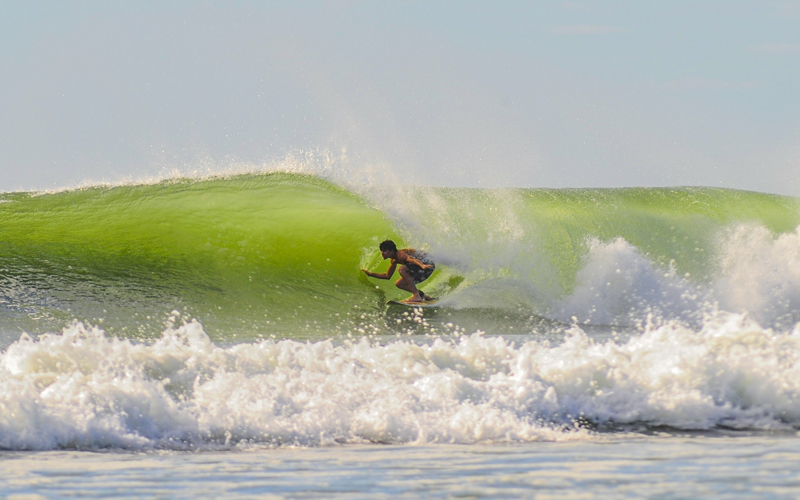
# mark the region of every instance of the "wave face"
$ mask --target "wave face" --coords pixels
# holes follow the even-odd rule
[[[331,317],[373,301],[373,292],[356,279],[365,250],[376,247],[378,235],[392,236],[392,227],[378,211],[371,209],[355,196],[320,179],[302,175],[278,173],[201,181],[180,180],[151,185],[83,189],[52,194],[8,194],[0,208],[0,224],[4,231],[0,247],[6,315],[29,331],[47,331],[71,318],[107,324],[111,332],[133,335],[159,333],[170,311],[177,310],[201,319],[208,328],[229,333],[264,330],[266,324],[295,331],[323,323],[328,329]]]
[[[538,340],[515,344],[500,337],[467,336],[444,338],[407,337],[384,345],[364,337],[354,342],[271,340],[221,347],[213,344],[197,322],[166,330],[160,339],[150,344],[105,336],[101,330],[75,325],[60,335],[43,335],[36,341],[25,335],[0,356],[0,449],[108,448],[149,449],[198,449],[260,445],[320,446],[341,443],[462,443],[597,439],[597,430],[732,429],[791,431],[800,428],[800,327],[792,333],[777,334],[740,315],[719,314],[698,331],[674,324],[648,329],[626,342],[595,343],[581,328],[573,327],[558,347]]]
[[[796,199],[756,193],[706,188],[658,189],[529,189],[375,188],[350,191],[308,174],[271,173],[198,180],[178,179],[157,184],[80,189],[55,193],[7,193],[0,204],[0,287],[0,329],[10,334],[54,332],[75,319],[100,326],[110,334],[134,337],[159,337],[173,311],[201,322],[214,339],[237,340],[272,334],[297,338],[344,334],[448,331],[481,328],[492,333],[529,332],[554,322],[641,327],[647,320],[678,320],[700,328],[704,317],[715,310],[748,313],[763,325],[788,330],[800,319],[800,205]],[[390,282],[366,279],[359,268],[385,269],[376,247],[384,237],[431,252],[438,270],[423,288],[442,299],[440,308],[421,316],[385,308],[386,300],[404,297]]]

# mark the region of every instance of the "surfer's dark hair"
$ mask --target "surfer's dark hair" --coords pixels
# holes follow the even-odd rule
[[[382,251],[392,250],[393,251],[397,251],[397,248],[395,243],[391,240],[386,240],[382,242],[381,242],[378,248]]]

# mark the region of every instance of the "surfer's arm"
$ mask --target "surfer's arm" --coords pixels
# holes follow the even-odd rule
[[[397,262],[393,260],[390,266],[386,272],[382,274],[374,273],[366,269],[361,270],[368,276],[379,279],[385,279],[387,280],[391,278],[395,271],[397,266]]]

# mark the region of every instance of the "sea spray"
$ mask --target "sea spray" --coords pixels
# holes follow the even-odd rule
[[[789,329],[800,320],[800,227],[791,232],[775,235],[762,226],[750,224],[731,224],[717,234],[707,279],[697,279],[690,273],[678,273],[674,260],[669,266],[658,266],[637,248],[621,238],[606,243],[594,238],[589,240],[585,263],[576,276],[576,287],[553,308],[553,317],[566,321],[570,318],[589,324],[626,325],[641,324],[649,317],[671,320],[675,318],[698,328],[711,311],[746,312],[759,322],[780,329]]]

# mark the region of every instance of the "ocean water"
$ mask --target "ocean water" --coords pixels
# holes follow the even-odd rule
[[[528,189],[389,188],[328,181],[324,175],[274,172],[59,190],[53,193],[0,193],[0,491],[10,498],[114,497],[393,498],[535,498],[798,498],[800,486],[800,199],[712,188]],[[359,269],[385,270],[376,245],[385,238],[429,252],[438,268],[422,289],[440,299],[436,308],[417,309],[386,305],[405,296],[389,282],[367,278]]]

